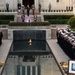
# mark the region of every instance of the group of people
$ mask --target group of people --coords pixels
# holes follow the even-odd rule
[[[18,6],[18,12],[21,12],[22,13],[21,18],[22,22],[26,21],[25,20],[25,10],[27,10],[27,15],[28,17],[30,13],[30,9],[32,9],[32,13],[34,16],[34,21],[38,20],[37,19],[37,16],[35,14],[35,5],[33,4],[30,8],[28,3],[27,7],[26,8],[23,4],[22,6],[21,3],[18,3],[17,8]],[[6,3],[6,11],[9,12],[9,3]],[[39,1],[38,8],[40,14],[41,11],[41,5]]]
[[[30,7],[28,3],[27,7],[26,8],[23,4],[22,7],[20,3],[18,3],[18,10],[22,10],[20,9],[22,8],[24,14],[25,9],[27,9],[27,15],[29,15],[30,8],[31,9],[32,9],[33,15],[35,14],[35,5],[34,4]],[[41,4],[39,2],[38,6],[39,14],[41,11]]]
[[[28,4],[26,8],[23,4],[21,10],[22,8],[22,13],[21,18],[23,23],[25,19],[25,9],[27,9],[27,16],[29,16],[30,12],[30,8]],[[34,21],[38,20],[37,19],[37,16],[35,14],[35,8],[34,3],[31,7],[33,15],[34,15]],[[40,10],[39,11],[40,13]]]
[[[23,4],[20,10],[22,10],[22,12],[21,19],[23,23],[25,20],[25,9],[27,9],[27,16],[29,16],[29,14],[30,8],[28,4],[26,8],[25,7]]]
[[[2,44],[2,40],[3,34],[1,28],[0,30],[0,47]]]
[[[18,6],[18,12],[20,12],[22,6],[23,13],[25,9],[25,6],[23,4],[21,7],[21,3],[18,3],[17,8]],[[35,8],[34,3],[31,7],[33,14],[33,16],[35,12]],[[41,11],[41,3],[39,1],[38,6],[39,14]],[[27,10],[27,15],[29,15],[30,8],[28,4],[26,8]],[[9,12],[9,3],[6,3],[6,11]],[[48,6],[50,12],[51,9],[51,4],[50,2]]]
[[[57,29],[57,34],[56,32],[57,36],[57,43],[60,45],[63,50],[71,59],[75,59],[75,33],[71,32],[71,30],[67,29]]]

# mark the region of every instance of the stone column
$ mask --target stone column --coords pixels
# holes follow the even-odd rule
[[[2,8],[2,10],[6,10],[6,0],[2,0],[0,1],[1,5],[0,8],[2,6],[1,10]]]
[[[75,0],[73,0],[73,13],[75,17]]]
[[[67,6],[70,6],[70,0],[69,1],[69,5]]]
[[[14,10],[14,0],[13,1],[13,5],[12,9]]]
[[[69,5],[71,8],[71,4],[72,0],[69,0]]]
[[[71,0],[71,7],[73,7],[73,0]]]
[[[6,1],[2,1],[4,2],[3,7],[5,11],[6,8]],[[2,2],[1,0],[0,3]]]
[[[69,1],[68,10],[70,10],[70,0]]]
[[[73,0],[73,8],[75,8],[75,0]]]
[[[73,0],[71,0],[71,9],[73,12]]]
[[[23,0],[17,0],[17,4],[20,3],[21,3],[22,6]]]
[[[69,4],[69,0],[65,0],[66,8],[66,10],[68,10]]]
[[[19,2],[20,4],[21,2],[21,6],[23,4],[23,0],[18,0]]]
[[[34,0],[35,8],[36,9],[38,10],[38,6],[39,0]]]
[[[17,8],[18,0],[15,1],[16,0],[14,0],[14,4],[16,10]]]
[[[73,0],[69,0],[69,9],[72,10],[73,10]]]
[[[70,10],[73,5],[73,0],[69,0],[69,8]]]
[[[42,11],[41,13],[41,20],[43,23],[44,20],[44,16],[43,18],[44,15]]]

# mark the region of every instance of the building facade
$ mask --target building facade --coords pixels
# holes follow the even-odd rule
[[[5,10],[6,8],[6,3],[9,3],[9,9],[12,10],[16,10],[17,8],[18,3],[21,3],[21,5],[25,5],[25,8],[29,3],[30,8],[32,4],[33,5],[34,4],[36,9],[38,9],[38,5],[40,1],[41,7],[43,9],[47,9],[45,10],[49,9],[49,2],[51,5],[51,9],[54,10],[66,10],[66,7],[71,7],[69,8],[73,7],[74,9],[75,5],[75,0],[0,0],[0,10]]]

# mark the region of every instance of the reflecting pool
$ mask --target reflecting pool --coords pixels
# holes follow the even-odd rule
[[[17,41],[13,42],[8,56],[4,69],[2,75],[62,75],[54,58],[48,45],[46,42],[47,41],[33,41],[32,39],[32,46],[31,44],[30,46],[28,41]]]
[[[46,41],[41,41],[41,40],[38,40],[38,41],[37,40],[31,40],[30,38],[29,40],[23,40],[23,41],[13,41],[13,43],[11,48],[11,50],[10,50],[11,52],[17,52],[17,51],[20,51],[20,52],[23,51],[26,52],[29,51],[29,52],[32,52],[32,51],[35,52],[36,51],[38,52],[38,51],[50,51]],[[31,40],[31,41],[30,40]]]

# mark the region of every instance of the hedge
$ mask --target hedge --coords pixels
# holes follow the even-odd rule
[[[44,20],[47,20],[45,21],[52,19],[69,19],[75,15],[44,15]]]
[[[56,20],[52,19],[48,21],[50,22],[48,23],[53,24],[67,24],[68,19],[64,19],[60,20],[62,19],[58,19]]]
[[[48,22],[29,22],[31,23],[27,22],[11,22],[13,23],[9,23],[9,26],[49,26],[51,24]]]
[[[67,24],[67,22],[70,18],[74,16],[75,15],[44,15],[44,19],[45,21],[49,21],[50,24]]]
[[[10,22],[10,20],[0,20],[0,25],[3,24],[9,24]]]
[[[14,15],[0,15],[0,20],[9,20],[14,21]]]
[[[71,28],[72,31],[75,31],[75,28]]]

